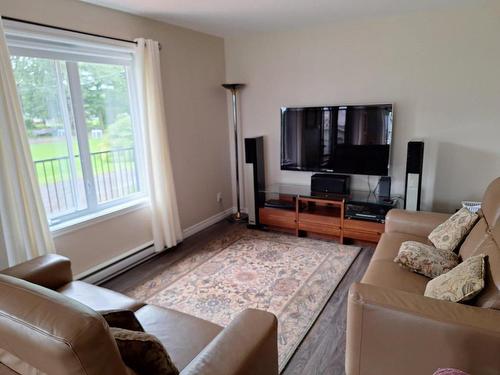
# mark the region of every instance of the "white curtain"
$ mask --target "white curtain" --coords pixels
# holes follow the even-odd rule
[[[54,252],[54,245],[49,228],[38,185],[35,175],[21,109],[3,27],[0,20],[0,223],[1,227],[0,249],[4,248],[5,253],[3,258],[7,260],[9,266],[25,261],[37,256]]]
[[[137,66],[139,95],[141,107],[141,112],[144,128],[145,156],[147,167],[152,214],[154,243],[156,251],[161,251],[168,247],[174,246],[182,240],[182,232],[179,217],[169,149],[160,64],[160,51],[158,41],[141,39],[136,39],[137,45],[136,62]]]

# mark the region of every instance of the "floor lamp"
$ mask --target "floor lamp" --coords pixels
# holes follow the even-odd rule
[[[239,169],[239,163],[238,130],[238,117],[237,98],[237,94],[238,90],[244,87],[244,84],[238,83],[227,83],[222,85],[223,87],[231,91],[232,99],[232,113],[234,133],[235,160],[236,191],[237,201],[237,208],[236,213],[231,215],[230,220],[234,222],[246,222],[249,216],[241,212],[240,201],[240,192]]]

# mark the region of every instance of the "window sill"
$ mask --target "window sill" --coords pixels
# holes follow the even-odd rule
[[[115,206],[87,215],[83,216],[54,225],[49,227],[54,238],[100,222],[132,212],[149,206],[149,199],[145,197],[138,199]]]

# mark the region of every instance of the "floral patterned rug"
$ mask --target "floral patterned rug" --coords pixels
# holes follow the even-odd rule
[[[202,318],[223,326],[227,325],[242,310],[248,308],[257,308],[274,313],[279,321],[278,332],[279,368],[282,370],[310,328],[342,278],[360,251],[358,247],[340,245],[334,242],[302,238],[279,233],[250,230],[238,225],[235,230],[222,237],[207,244],[193,255],[183,259],[142,285],[127,292],[129,296],[160,306],[170,308]]]

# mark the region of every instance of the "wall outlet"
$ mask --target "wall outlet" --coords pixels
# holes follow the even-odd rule
[[[222,193],[220,192],[218,192],[216,196],[217,203],[218,201],[219,203],[222,202]]]

